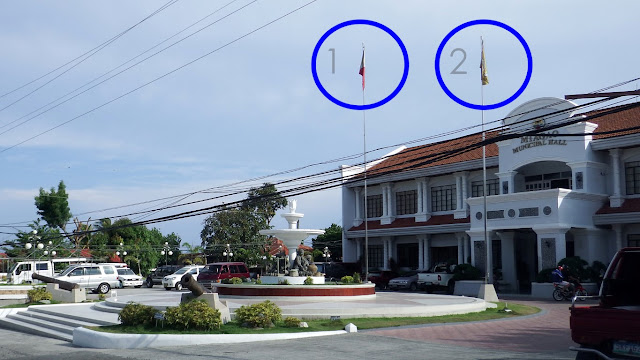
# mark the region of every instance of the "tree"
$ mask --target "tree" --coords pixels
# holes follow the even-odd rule
[[[250,189],[246,200],[238,206],[224,208],[208,217],[204,220],[201,234],[202,246],[216,256],[226,244],[236,244],[238,248],[246,248],[253,245],[262,246],[266,240],[265,236],[259,235],[259,231],[270,228],[270,222],[278,210],[286,206],[287,200],[279,194],[274,185],[266,183],[262,187]]]
[[[257,216],[262,218],[268,226],[278,210],[287,206],[287,199],[281,195],[273,184],[265,183],[260,188],[251,188],[248,193],[247,199],[243,203],[242,208],[254,212]]]
[[[37,243],[47,244],[51,241],[50,249],[55,249],[60,256],[64,256],[68,254],[68,250],[66,248],[65,242],[58,229],[53,229],[47,224],[41,224],[41,220],[39,219],[29,224],[31,230],[27,231],[20,231],[16,234],[16,238],[12,240],[9,240],[2,244],[4,250],[9,257],[26,257],[34,255],[39,256],[43,256],[43,250],[36,250]],[[27,242],[32,243],[32,249],[28,250],[24,247]],[[36,230],[36,234],[33,234],[32,230]]]
[[[328,248],[331,253],[331,259],[337,260],[342,258],[342,227],[336,224],[331,224],[331,226],[324,229],[325,233],[316,237],[317,238],[312,239],[313,249],[323,251],[324,247],[328,247]]]
[[[72,216],[68,202],[68,196],[64,182],[61,179],[56,192],[56,189],[52,187],[49,193],[42,188],[39,189],[39,195],[35,196],[35,204],[38,209],[38,215],[47,223],[49,227],[53,229],[57,228],[61,229],[63,234],[66,235],[66,225]]]

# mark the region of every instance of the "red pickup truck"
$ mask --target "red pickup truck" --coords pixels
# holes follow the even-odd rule
[[[572,340],[582,346],[571,350],[579,351],[576,359],[625,359],[640,357],[640,247],[621,249],[614,257],[605,274],[598,298],[601,302],[596,306],[584,306],[578,307],[574,304],[571,308],[570,323]]]

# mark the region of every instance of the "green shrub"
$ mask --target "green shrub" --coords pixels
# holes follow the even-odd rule
[[[243,326],[256,327],[269,327],[281,320],[281,309],[274,303],[268,300],[261,303],[245,306],[241,306],[235,313],[237,321]]]
[[[34,288],[30,290],[29,289],[27,293],[29,300],[29,302],[38,302],[44,300],[51,300],[52,298],[52,294],[45,289],[47,288],[41,287],[34,287]]]
[[[308,275],[304,281],[304,285],[313,285],[313,278],[309,276]]]
[[[363,282],[362,281],[361,278],[360,273],[356,272],[354,272],[353,277],[353,282],[358,284]]]
[[[262,282],[260,278],[257,278],[255,281],[255,283],[259,285],[263,283]]]
[[[106,300],[106,295],[102,293],[98,294],[98,298],[101,302],[102,301]]]
[[[351,276],[344,276],[341,278],[341,282],[345,284],[349,284],[354,283],[354,278]]]
[[[552,282],[551,278],[551,274],[554,269],[552,268],[548,268],[540,271],[536,276],[536,282],[541,283],[548,283]]]
[[[165,319],[168,325],[176,329],[181,330],[193,329],[200,330],[206,330],[219,329],[222,323],[221,316],[219,310],[211,308],[205,301],[199,300],[179,304],[181,305],[174,307],[168,307],[165,315]]]
[[[120,312],[118,318],[120,322],[124,325],[129,325],[133,326],[142,325],[146,325],[152,322],[155,314],[157,312],[152,306],[144,305],[139,303],[129,302]]]
[[[278,284],[281,285],[289,285],[289,281],[286,279],[282,279],[280,280],[279,280]]]
[[[477,268],[470,264],[460,264],[455,267],[454,272],[453,281],[466,280],[482,280],[483,274],[481,270]]]
[[[299,327],[301,320],[295,317],[293,317],[289,316],[291,317],[286,317],[284,320],[285,326],[290,327]]]
[[[235,277],[231,278],[231,283],[234,284],[241,284],[243,281],[243,279],[239,277]]]

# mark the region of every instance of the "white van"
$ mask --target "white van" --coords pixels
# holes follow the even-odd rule
[[[105,294],[109,292],[112,287],[119,287],[120,283],[118,277],[118,273],[114,265],[92,264],[88,264],[83,264],[71,265],[58,275],[56,279],[78,284],[82,287],[86,288],[98,293]]]
[[[7,274],[7,283],[10,284],[35,283],[39,283],[40,281],[32,279],[32,274],[37,273],[44,276],[53,277],[55,273],[55,265],[61,263],[69,264],[74,263],[86,262],[87,258],[56,258],[49,260],[42,260],[20,261],[15,263],[9,270]]]

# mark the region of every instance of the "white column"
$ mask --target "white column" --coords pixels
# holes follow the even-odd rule
[[[459,172],[454,174],[456,177],[456,190],[457,208],[454,213],[454,218],[457,219],[467,218],[469,216],[468,212],[468,208],[465,200],[467,199],[467,180],[468,172]]]
[[[415,180],[417,180],[418,184],[418,192],[417,194],[419,207],[418,212],[415,217],[417,222],[421,222],[428,221],[430,217],[429,206],[428,182],[428,178],[419,178]]]
[[[382,216],[383,218],[388,216],[387,210],[388,208],[387,204],[388,198],[386,194],[387,194],[387,188],[386,184],[381,184],[382,196]]]
[[[616,252],[625,246],[625,244],[623,244],[623,228],[622,224],[615,224],[611,226],[615,232],[616,244]]]
[[[457,264],[463,264],[464,262],[464,248],[463,250],[464,245],[465,235],[463,234],[456,234],[458,245],[457,251],[458,255]]]
[[[513,289],[517,289],[516,267],[515,260],[515,245],[514,238],[515,232],[509,231],[501,231],[497,233],[501,241],[502,257],[502,276],[503,278],[502,283],[506,286]]]
[[[470,262],[470,260],[468,260],[470,257],[470,246],[468,237],[465,237],[463,244],[464,250],[463,248],[464,254],[464,263]]]
[[[468,177],[468,172],[463,172],[462,174],[461,181],[461,185],[462,189],[461,193],[462,203],[463,208],[466,208],[466,204],[465,201],[468,197],[467,191],[468,183],[467,185]]]
[[[462,209],[462,202],[461,183],[462,183],[461,179],[462,178],[458,175],[455,176],[456,186],[456,209],[454,210],[458,210]]]
[[[611,158],[612,167],[613,183],[613,194],[610,198],[610,207],[620,207],[624,200],[621,189],[621,176],[620,161],[621,149],[613,149],[609,151]]]
[[[423,198],[422,196],[423,188],[421,185],[422,178],[418,178],[420,179],[416,179],[416,183],[417,191],[416,195],[417,199],[417,213],[419,214],[423,213]]]
[[[363,220],[361,208],[361,188],[357,187],[353,189],[355,194],[355,211],[354,226],[357,226],[361,224]]]
[[[383,266],[384,270],[388,270],[389,268],[389,256],[390,258],[389,249],[389,241],[387,237],[383,237],[382,239],[383,245],[383,255],[384,257],[383,262]]]
[[[425,269],[424,264],[424,242],[421,236],[419,235],[417,236],[416,237],[418,242],[419,252],[419,261],[418,268],[419,270],[423,270]]]
[[[430,236],[429,234],[425,234],[423,235],[419,235],[423,244],[423,249],[424,269],[428,269],[431,267],[430,258],[431,249],[430,244]]]

